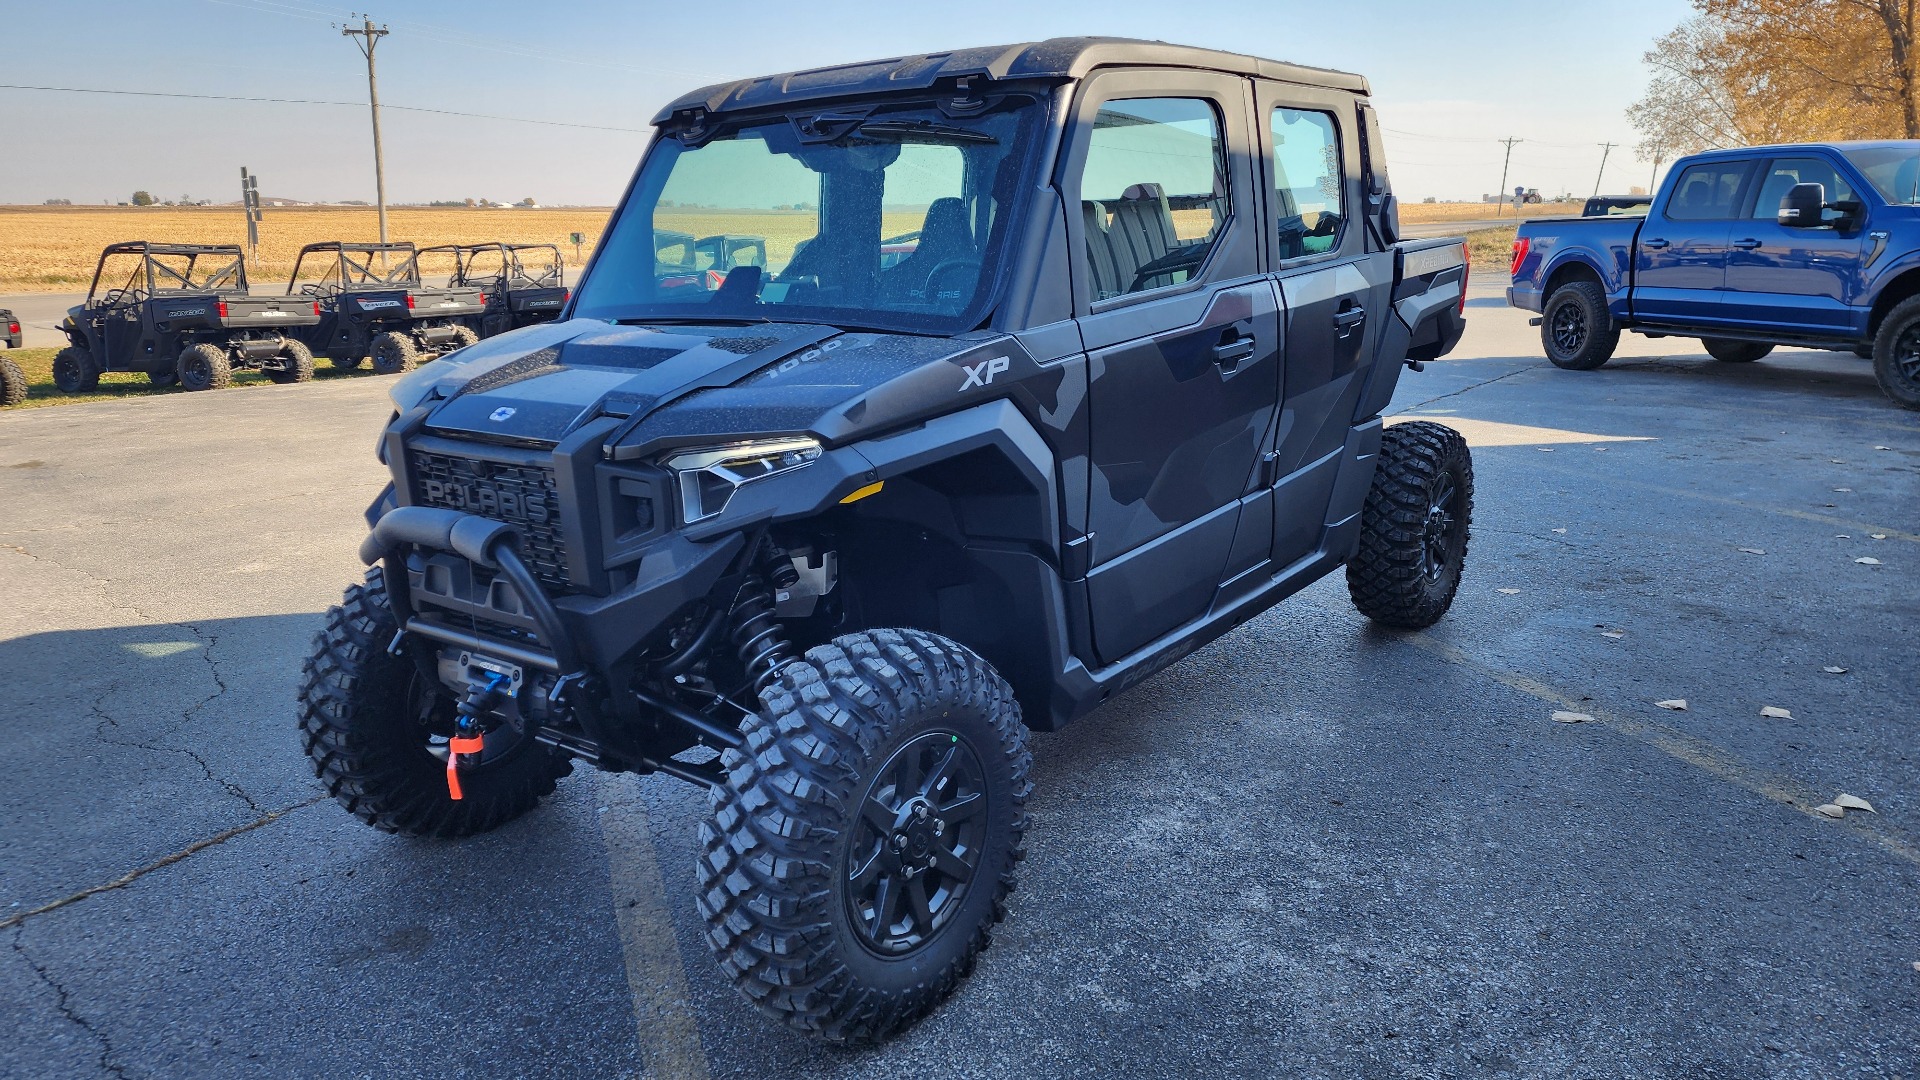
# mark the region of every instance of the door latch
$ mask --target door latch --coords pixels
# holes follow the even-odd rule
[[[1366,313],[1363,307],[1356,306],[1336,313],[1333,317],[1333,321],[1338,337],[1344,339],[1350,337],[1354,331],[1364,324]]]

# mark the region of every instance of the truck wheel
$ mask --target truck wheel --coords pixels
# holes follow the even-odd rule
[[[367,357],[357,355],[349,356],[341,354],[329,354],[328,358],[332,367],[337,370],[349,371],[358,369]]]
[[[313,354],[303,342],[287,339],[281,356],[284,366],[279,368],[267,368],[264,372],[271,381],[278,384],[300,383],[309,382],[314,378],[315,364]]]
[[[18,405],[27,398],[27,382],[23,370],[12,359],[0,357],[0,408]]]
[[[88,349],[70,346],[59,351],[52,362],[52,376],[56,388],[66,394],[90,392],[97,388],[102,371]]]
[[[455,328],[453,344],[444,351],[449,352],[477,343],[480,339],[478,334],[471,328],[464,326]]]
[[[890,1037],[925,1016],[969,974],[1015,884],[1015,866],[1022,857],[1031,759],[1019,710],[1009,687],[987,662],[954,641],[921,631],[884,629],[842,636],[783,667],[761,696],[762,710],[743,723],[746,748],[724,752],[725,781],[710,794],[712,815],[700,828],[699,900],[710,946],[738,990],[761,1010],[805,1033],[838,1043],[867,1043]]]
[[[1733,363],[1748,363],[1756,361],[1768,355],[1773,349],[1774,345],[1718,338],[1702,338],[1701,343],[1710,356],[1719,361]]]
[[[1454,429],[1430,422],[1406,422],[1386,428],[1373,481],[1362,510],[1360,545],[1347,567],[1347,583],[1355,606],[1372,621],[1399,628],[1422,629],[1434,624],[1448,610],[1457,591],[1468,546],[1473,493],[1472,457],[1464,438]]]
[[[208,343],[199,343],[183,348],[176,363],[180,384],[190,391],[198,391],[224,388],[231,384],[231,364],[227,349]]]
[[[372,370],[378,374],[397,374],[413,370],[420,361],[420,356],[409,336],[394,332],[384,332],[374,337],[371,344]]]
[[[329,793],[356,817],[384,831],[414,836],[459,837],[487,831],[523,815],[554,790],[556,780],[571,770],[570,760],[506,726],[485,735],[479,763],[461,769],[462,800],[449,798],[446,773],[446,736],[453,732],[454,701],[437,681],[424,678],[411,658],[387,652],[398,626],[387,599],[382,570],[376,566],[363,584],[347,588],[342,604],[332,607],[303,667],[298,699],[298,720],[304,748]]]
[[[1897,304],[1883,319],[1874,344],[1874,367],[1876,378],[1886,395],[1899,405],[1909,409],[1920,409],[1920,297],[1914,297]]]
[[[1549,297],[1543,309],[1542,340],[1546,355],[1555,366],[1570,370],[1594,370],[1605,364],[1618,345],[1619,333],[1607,310],[1604,294],[1599,284],[1589,281],[1573,281],[1559,287]]]

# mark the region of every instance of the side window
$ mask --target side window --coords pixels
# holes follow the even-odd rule
[[[1774,159],[1763,182],[1752,213],[1754,219],[1775,220],[1781,201],[1794,186],[1801,183],[1819,183],[1825,187],[1827,202],[1852,201],[1856,195],[1830,162],[1816,157]]]
[[[1271,116],[1275,194],[1274,217],[1277,224],[1280,258],[1287,259],[1320,254],[1336,249],[1346,217],[1339,136],[1334,117],[1326,112],[1284,108],[1275,109]]]
[[[1097,113],[1080,186],[1085,232],[1085,258],[1094,301],[1183,283],[1199,272],[1229,216],[1225,151],[1218,114],[1210,101],[1194,98],[1145,98],[1110,101]]]
[[[1741,185],[1750,165],[1745,160],[1699,164],[1688,168],[1680,177],[1665,209],[1665,216],[1672,220],[1727,220],[1736,217],[1736,204]]]

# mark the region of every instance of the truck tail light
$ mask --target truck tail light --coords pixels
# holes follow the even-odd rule
[[[222,319],[228,318],[229,314],[229,304],[224,300],[220,300],[216,302],[216,308],[217,316]]]
[[[411,293],[405,294],[405,302],[406,306],[410,311],[415,309],[416,303],[415,297]]]
[[[1521,237],[1514,240],[1512,250],[1512,259],[1510,269],[1510,277],[1517,277],[1521,267],[1530,250],[1530,238]]]

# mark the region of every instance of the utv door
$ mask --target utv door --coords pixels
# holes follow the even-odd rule
[[[1080,91],[1060,185],[1068,203],[1078,317],[1089,360],[1088,605],[1098,660],[1109,664],[1207,612],[1233,544],[1242,497],[1250,492],[1278,393],[1277,318],[1271,286],[1259,275],[1258,232],[1247,118],[1251,85],[1243,79],[1207,73],[1114,71],[1092,77]]]
[[[1360,145],[1352,97],[1288,84],[1259,82],[1256,87],[1263,190],[1268,200],[1267,252],[1284,314],[1284,397],[1267,477],[1273,485],[1271,567],[1276,572],[1317,550],[1360,399],[1391,317],[1392,252],[1368,250],[1359,175]]]

